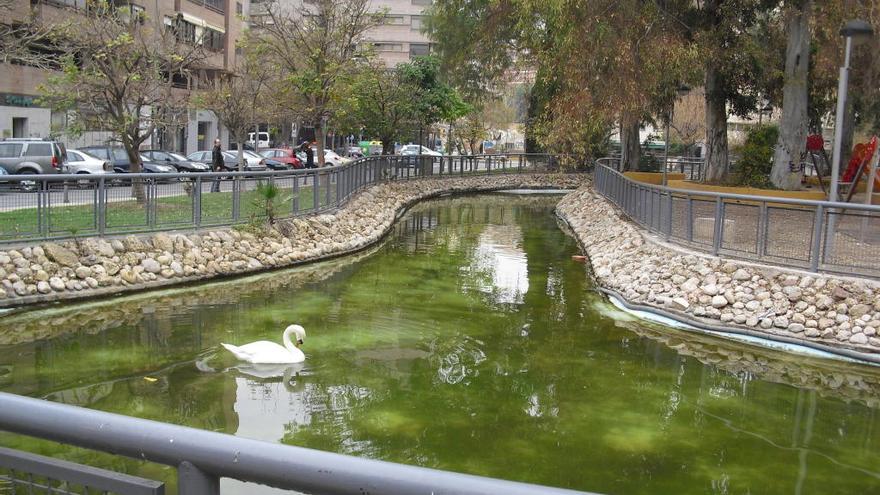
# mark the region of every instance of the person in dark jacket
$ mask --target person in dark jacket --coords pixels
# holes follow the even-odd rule
[[[306,162],[305,167],[310,169],[311,168],[315,168],[314,158],[314,154],[308,141],[304,141],[301,145],[300,150],[304,152],[306,156]]]
[[[220,139],[215,139],[212,154],[212,168],[214,172],[220,172],[224,170],[225,163],[221,147],[221,143]],[[220,178],[215,178],[212,184],[211,192],[220,192]]]

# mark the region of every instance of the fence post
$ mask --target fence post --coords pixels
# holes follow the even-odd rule
[[[148,216],[148,226],[152,229],[156,229],[157,219],[157,204],[158,186],[155,180],[151,179],[147,179],[144,183],[146,188],[146,196]]]
[[[686,224],[686,237],[689,242],[693,242],[693,199],[689,194],[686,198],[687,205]]]
[[[106,184],[105,179],[102,174],[98,180],[98,187],[96,201],[97,227],[98,234],[103,236],[106,231]]]
[[[815,213],[812,243],[810,258],[810,271],[817,272],[820,264],[822,245],[822,227],[824,220],[824,208],[822,205],[818,205]]]
[[[723,233],[724,204],[721,197],[716,197],[714,229],[713,236],[712,254],[717,255],[720,249]]]
[[[668,202],[666,224],[666,237],[667,241],[671,239],[671,236],[673,227],[674,201],[673,196],[670,191],[667,196],[668,198]]]
[[[237,221],[240,216],[240,209],[241,183],[240,178],[236,176],[233,178],[232,185],[232,217],[233,221]],[[219,184],[218,188],[222,186],[223,180],[219,177],[217,177]]]
[[[38,231],[40,236],[44,238],[48,237],[48,214],[49,216],[48,196],[46,190],[48,186],[48,182],[44,180],[35,180],[35,187],[37,196],[38,216]]]
[[[325,206],[329,208],[331,205],[331,187],[332,177],[333,173],[329,170],[325,173],[326,177],[326,182],[327,188],[326,186],[325,201]]]
[[[319,176],[318,171],[316,168],[313,173],[312,194],[313,192],[313,210],[317,211],[319,207],[319,198],[320,194],[319,187]]]
[[[756,253],[759,258],[766,256],[766,246],[768,227],[768,208],[766,202],[761,202],[759,209],[758,228],[756,242]]]
[[[292,214],[296,215],[299,209],[299,189],[300,175],[294,175],[293,187],[292,202]]]
[[[203,471],[188,461],[183,461],[178,467],[178,490],[180,495],[219,495],[219,478]]]
[[[202,189],[202,179],[197,174],[192,192],[193,196],[193,223],[197,229],[200,227],[202,214],[201,207],[201,201],[202,197],[201,193]]]

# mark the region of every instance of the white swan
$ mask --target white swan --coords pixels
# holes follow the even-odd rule
[[[268,341],[259,341],[239,346],[222,343],[220,344],[240,360],[256,364],[278,364],[299,363],[305,361],[305,355],[299,348],[305,337],[305,331],[301,325],[289,325],[283,333],[282,339],[284,346]],[[296,346],[291,342],[290,337],[291,333],[296,334],[297,340]]]

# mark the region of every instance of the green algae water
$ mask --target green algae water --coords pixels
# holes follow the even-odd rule
[[[351,257],[243,279],[29,312],[0,319],[0,390],[82,406],[268,441],[447,470],[609,494],[738,494],[875,493],[880,491],[880,370],[874,367],[790,354],[685,332],[641,321],[615,310],[592,286],[585,266],[570,260],[578,246],[561,229],[552,212],[558,196],[520,196],[499,194],[434,200],[410,210],[380,246]],[[174,492],[175,469],[3,433],[2,445],[166,481]],[[236,362],[219,344],[279,339],[282,329],[294,321],[306,327],[306,363],[292,366],[251,366]],[[223,479],[225,493],[267,493],[270,489]]]

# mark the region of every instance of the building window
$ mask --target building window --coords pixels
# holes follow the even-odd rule
[[[405,25],[405,17],[401,15],[385,15],[383,20],[383,24],[390,25]]]
[[[413,15],[412,17],[411,15],[411,29],[415,31],[420,31],[422,28],[423,24],[424,16],[417,15]]]
[[[225,11],[224,6],[224,0],[188,0],[195,4],[203,6],[222,13]]]
[[[422,56],[426,56],[430,54],[430,48],[429,44],[425,43],[411,43],[409,46],[410,57]]]
[[[403,45],[399,43],[389,43],[377,42],[372,44],[377,51],[384,52],[403,52]]]
[[[239,15],[243,14],[243,8],[242,3],[238,2],[236,2],[236,13]]]
[[[428,6],[432,5],[432,0],[410,0],[412,1],[412,5],[424,6]]]
[[[201,44],[209,50],[214,51],[222,51],[224,48],[224,34],[206,27],[204,30],[204,37]]]

